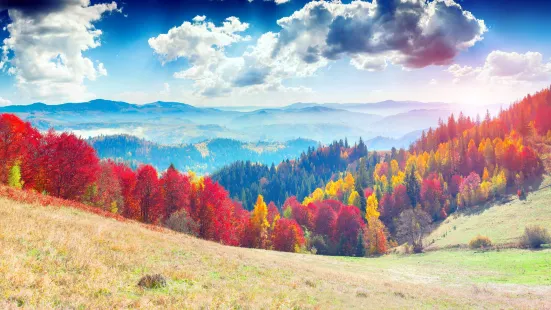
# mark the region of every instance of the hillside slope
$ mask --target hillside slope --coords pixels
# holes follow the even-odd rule
[[[479,253],[468,251],[440,251],[414,256],[386,256],[372,259],[328,257],[228,247],[167,231],[155,231],[133,222],[122,222],[70,208],[46,207],[17,203],[0,197],[0,308],[8,308],[20,305],[31,308],[196,308],[204,307],[223,308],[330,308],[420,308],[433,307],[448,308],[467,307],[504,308],[551,308],[551,301],[547,298],[551,292],[551,266],[549,250],[535,252],[516,250]],[[168,287],[160,289],[146,290],[138,288],[136,284],[143,274],[160,273],[168,278]]]
[[[492,204],[473,207],[465,212],[457,212],[441,223],[430,235],[425,238],[427,244],[431,244],[431,248],[440,247],[445,247],[461,245],[467,245],[472,238],[479,234],[487,236],[496,244],[504,244],[517,243],[524,232],[525,227],[531,225],[539,225],[547,228],[551,227],[551,177],[547,176],[544,180],[539,189],[529,193],[526,200],[520,200],[515,196],[511,197],[510,200],[502,204]]]

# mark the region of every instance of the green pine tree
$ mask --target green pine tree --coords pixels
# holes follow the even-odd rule
[[[357,243],[355,256],[358,257],[365,257],[366,253],[365,244],[363,234],[360,230]]]

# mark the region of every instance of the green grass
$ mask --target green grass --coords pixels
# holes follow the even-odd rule
[[[109,309],[116,308],[171,309],[205,308],[270,309],[435,308],[551,308],[551,250],[534,251],[513,249],[489,252],[452,249],[407,256],[393,254],[375,258],[330,257],[229,247],[168,231],[154,231],[134,222],[122,222],[66,208],[43,207],[16,203],[0,198],[0,307]],[[142,289],[136,285],[143,275],[161,273],[168,279],[166,288]]]
[[[431,244],[431,247],[442,247],[468,244],[471,239],[479,234],[489,237],[494,244],[499,244],[516,243],[522,235],[526,226],[531,225],[539,225],[547,228],[551,231],[551,185],[551,179],[547,176],[539,190],[529,193],[527,199],[522,201],[515,197],[511,197],[512,200],[503,204],[494,204],[490,206],[481,206],[467,212],[459,212],[452,215],[442,223],[425,239],[425,244]]]

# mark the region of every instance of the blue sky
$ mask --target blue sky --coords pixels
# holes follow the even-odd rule
[[[35,10],[19,7],[16,1],[7,1],[0,16],[0,37],[5,53],[0,74],[0,104],[26,104],[38,101],[50,103],[75,102],[101,98],[143,103],[159,100],[184,102],[196,105],[245,105],[274,106],[300,102],[371,102],[389,99],[454,102],[478,105],[511,102],[551,84],[551,20],[548,16],[551,6],[548,1],[456,1],[460,8],[452,0],[438,6],[432,1],[410,7],[395,6],[391,0],[372,3],[365,1],[324,4],[293,0],[278,4],[274,1],[152,1],[107,1],[63,0],[64,5],[52,5],[53,1],[39,0]],[[411,31],[410,40],[405,44],[400,35]],[[319,12],[328,15],[328,20],[316,19]],[[172,27],[175,36],[164,38]],[[376,19],[372,17],[378,11],[384,18]],[[230,28],[221,28],[225,20]],[[30,22],[37,27],[23,26]],[[431,25],[423,24],[428,17]],[[401,17],[408,11],[408,19]]]

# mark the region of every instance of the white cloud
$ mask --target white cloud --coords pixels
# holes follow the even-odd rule
[[[119,11],[115,2],[91,5],[88,0],[65,0],[56,2],[43,2],[41,6],[27,6],[14,4],[7,7],[12,23],[7,26],[10,36],[3,41],[3,61],[9,66],[8,73],[15,75],[17,87],[25,97],[46,101],[75,100],[84,100],[89,99],[94,96],[88,92],[84,84],[85,79],[94,81],[97,77],[108,74],[102,62],[95,68],[92,60],[83,56],[81,52],[101,46],[100,38],[102,31],[94,27],[94,22],[99,21],[105,12]],[[11,50],[14,57],[8,58]]]
[[[107,76],[107,72],[106,68],[105,68],[103,63],[99,63],[98,65],[97,72],[99,76]]]
[[[226,56],[223,48],[237,42],[246,41],[251,38],[239,34],[248,28],[250,24],[242,23],[237,17],[228,17],[221,26],[217,26],[210,22],[205,22],[206,17],[198,16],[193,19],[194,23],[184,22],[181,26],[172,28],[166,33],[148,40],[149,45],[160,57],[163,64],[180,58],[187,58],[191,65],[189,69],[174,73],[174,77],[193,80],[194,86],[201,95],[209,97],[224,95],[231,92],[231,86],[230,79],[236,72],[243,62],[243,58],[231,58]]]
[[[429,85],[437,85],[438,83],[439,82],[435,79],[431,79],[429,82]]]
[[[197,22],[201,22],[205,21],[206,17],[205,15],[200,16],[198,15],[196,16],[192,19],[192,21]]]
[[[10,100],[2,98],[1,96],[0,98],[0,106],[12,105],[11,104],[13,103]]]
[[[206,16],[197,16],[193,20],[149,40],[149,44],[160,57],[163,63],[182,57],[189,60],[190,68],[174,74],[175,78],[193,79],[197,93],[208,97],[228,95],[236,88],[249,88],[255,90],[280,90],[285,88],[282,82],[286,79],[311,76],[334,60],[347,56],[352,66],[360,70],[377,71],[384,70],[389,63],[401,66],[405,69],[425,67],[431,65],[449,64],[459,52],[474,45],[487,30],[485,24],[452,0],[436,0],[429,2],[413,0],[391,0],[378,2],[356,1],[346,4],[340,2],[312,1],[291,15],[276,21],[282,29],[279,33],[268,32],[260,36],[255,45],[249,47],[245,53],[238,57],[228,57],[224,48],[249,39],[237,33],[247,30],[249,25],[232,16],[220,26],[205,22]]]
[[[551,78],[551,62],[544,62],[542,54],[537,52],[518,53],[514,52],[505,52],[497,50],[490,53],[487,57],[483,66],[479,67],[463,66],[455,64],[450,67],[446,70],[455,77],[454,83],[458,83],[463,80],[473,79],[490,83],[504,84],[527,83],[547,81]]]
[[[164,83],[163,86],[163,90],[160,91],[160,94],[163,95],[169,95],[170,93],[170,84],[168,83]]]

